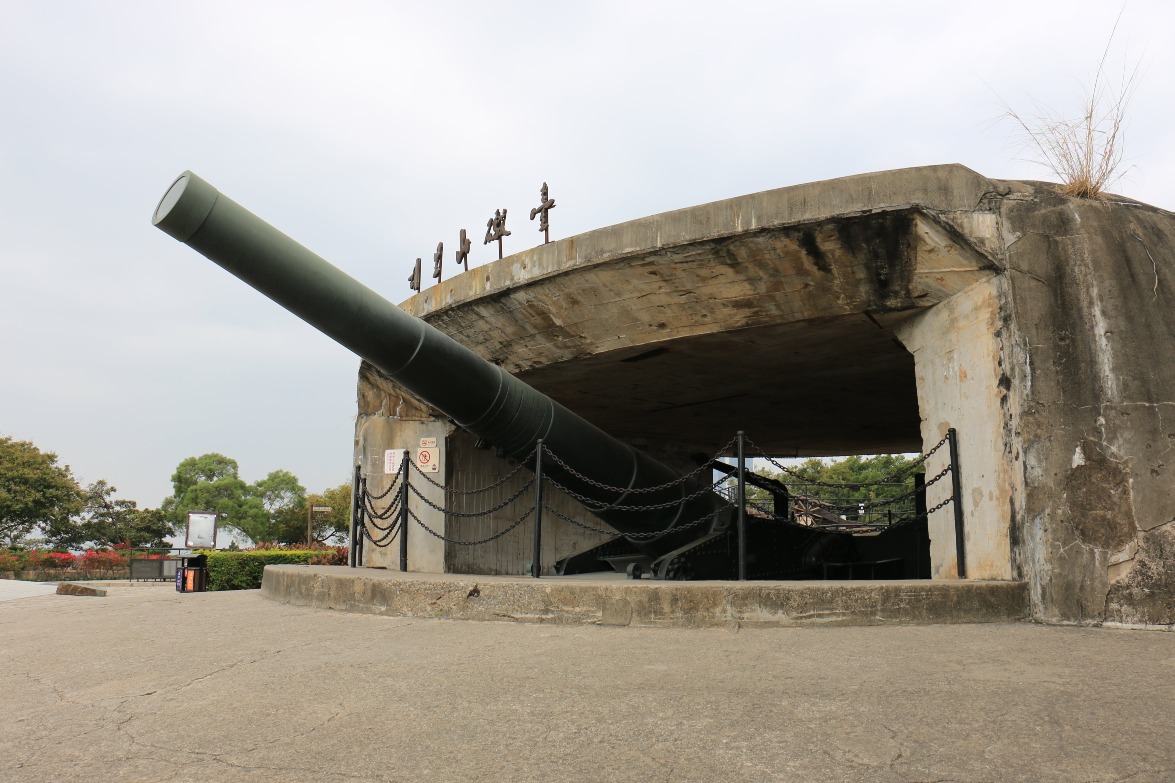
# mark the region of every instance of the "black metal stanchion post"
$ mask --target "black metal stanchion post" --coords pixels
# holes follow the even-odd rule
[[[367,512],[366,501],[361,506],[359,512],[357,530],[357,542],[358,544],[356,558],[358,566],[362,567],[364,560],[364,552],[367,535],[365,519]]]
[[[738,579],[744,582],[746,578],[746,565],[745,504],[746,500],[745,489],[745,470],[744,431],[738,431],[737,436],[738,477],[737,490],[737,506],[738,510],[737,525],[738,547]]]
[[[401,485],[400,489],[401,497],[399,541],[399,572],[408,572],[408,534],[409,518],[408,507],[410,494],[409,489],[409,480],[411,469],[409,452],[405,449],[401,465]]]
[[[929,525],[927,499],[925,480],[926,474],[920,471],[913,474],[915,517],[922,520],[918,527],[918,535],[917,539],[918,555],[915,559],[917,566],[915,570],[915,577],[920,579],[925,578],[930,578],[929,553],[930,548]]]
[[[358,518],[362,502],[361,491],[361,465],[357,464],[354,469],[353,486],[353,491],[352,495],[353,501],[351,520],[349,562],[350,567],[355,568],[356,566]]]
[[[960,579],[966,578],[965,546],[964,535],[963,500],[957,437],[957,433],[954,428],[950,428],[947,433],[951,465],[952,489],[952,504],[954,513],[957,568],[957,574]]]
[[[535,469],[535,501],[531,574],[533,578],[540,578],[541,572],[541,538],[542,516],[542,497],[543,475],[542,468],[543,442],[540,438],[536,444]]]

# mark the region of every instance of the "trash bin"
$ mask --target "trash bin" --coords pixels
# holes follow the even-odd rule
[[[176,570],[176,591],[181,592],[201,592],[207,590],[207,555],[184,556],[180,558],[181,564]]]

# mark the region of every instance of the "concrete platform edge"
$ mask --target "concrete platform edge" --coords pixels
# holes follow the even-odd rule
[[[269,599],[302,606],[388,616],[546,623],[686,627],[741,626],[849,626],[1012,622],[1029,618],[1028,592],[1024,582],[936,581],[847,582],[672,582],[485,576],[441,574],[404,574],[373,569],[321,566],[266,566],[260,594]]]

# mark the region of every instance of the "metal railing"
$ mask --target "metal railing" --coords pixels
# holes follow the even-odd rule
[[[609,486],[577,472],[541,442],[505,476],[477,489],[456,489],[433,479],[413,462],[407,449],[389,485],[380,494],[371,493],[359,466],[354,467],[350,567],[363,564],[366,544],[381,548],[399,544],[399,571],[408,571],[408,534],[411,520],[425,533],[454,546],[481,546],[501,538],[531,519],[532,543],[531,577],[540,578],[543,524],[546,514],[568,525],[602,536],[640,541],[710,523],[726,511],[737,517],[739,580],[746,579],[746,528],[748,516],[758,523],[785,525],[861,536],[920,521],[953,504],[959,578],[965,577],[962,504],[955,501],[961,494],[956,431],[952,428],[934,447],[877,481],[849,483],[824,482],[812,479],[768,455],[741,431],[699,468],[664,485],[636,489]],[[685,503],[711,491],[726,500],[715,511],[692,520],[675,521],[668,529],[625,534],[578,520],[552,506],[542,491],[545,484],[582,503],[589,510],[653,511]],[[413,509],[422,505],[449,517],[506,521],[499,529],[474,539],[455,538],[430,528]],[[478,510],[454,510],[452,500],[477,498],[502,487],[529,466],[534,475],[501,500]],[[637,500],[602,506],[551,475],[545,464],[553,465],[560,475]],[[690,493],[665,503],[642,503],[640,498],[689,484],[697,486]],[[926,504],[927,488],[950,477],[951,494],[929,509]],[[945,447],[948,451],[949,463],[929,479],[925,476],[926,461]],[[780,478],[765,478],[748,470],[751,459],[763,459],[779,471]],[[747,483],[754,484],[771,496],[748,499]],[[427,497],[421,485],[439,490],[445,502],[439,504]],[[734,450],[737,462],[730,466],[721,459]],[[519,514],[514,507],[523,501],[527,505]]]

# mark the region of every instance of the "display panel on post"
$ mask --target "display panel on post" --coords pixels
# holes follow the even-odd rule
[[[188,513],[185,540],[185,546],[190,549],[203,548],[214,549],[216,545],[217,529],[217,516],[216,512],[193,511]]]

